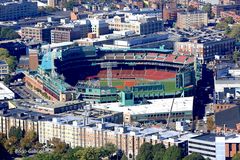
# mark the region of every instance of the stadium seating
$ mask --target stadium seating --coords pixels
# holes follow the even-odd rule
[[[185,63],[186,64],[193,63],[194,61],[194,57],[189,57]]]
[[[177,57],[174,62],[183,64],[186,60],[187,58],[187,56],[181,56],[181,55]]]
[[[140,70],[132,69],[134,70],[128,69],[124,70],[120,69],[116,69],[112,70],[112,78],[117,79],[140,79],[157,80],[162,80],[166,79],[175,78],[177,73],[168,71],[160,70],[148,69],[144,70]],[[97,75],[96,77],[92,75],[92,78],[94,78],[98,77],[99,78],[107,78],[107,70],[101,70]],[[88,79],[91,78],[89,76]]]
[[[174,55],[171,54],[167,56],[164,61],[167,62],[174,62],[176,57],[178,56]]]

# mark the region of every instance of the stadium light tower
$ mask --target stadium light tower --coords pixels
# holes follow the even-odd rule
[[[108,62],[104,63],[105,62],[101,63],[101,68],[106,68],[107,70],[107,82],[109,87],[112,87],[112,67],[117,67],[117,63],[115,62],[116,63],[112,62]]]

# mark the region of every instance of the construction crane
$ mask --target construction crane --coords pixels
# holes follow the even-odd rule
[[[170,119],[172,111],[175,99],[176,92],[175,91],[174,95],[171,106],[168,116],[166,125],[166,129],[170,129],[169,128]]]

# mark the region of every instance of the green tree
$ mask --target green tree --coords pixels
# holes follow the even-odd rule
[[[10,71],[14,71],[14,69],[15,69],[17,64],[17,60],[16,57],[10,55],[10,53],[8,52],[9,51],[3,48],[0,48],[0,60],[2,60],[7,61],[5,62],[9,65],[9,69]]]
[[[165,146],[161,143],[159,144],[153,145],[153,150],[152,148],[153,156],[153,160],[162,160],[166,150]]]
[[[202,7],[202,10],[207,13],[208,13],[208,18],[212,19],[213,17],[214,19],[214,13],[212,11],[212,4],[210,3],[208,3]]]
[[[233,157],[232,160],[240,160],[240,153],[236,153]]]
[[[201,155],[198,153],[193,153],[183,158],[183,160],[205,160],[205,158]]]
[[[105,157],[110,156],[117,151],[117,147],[114,145],[109,143],[104,146],[100,148],[99,147],[99,152],[101,157]]]
[[[220,30],[224,30],[222,31],[226,30],[225,31],[228,29],[229,29],[228,23],[224,22],[226,21],[220,21],[222,22],[217,23],[216,28]]]
[[[19,38],[21,37],[19,36],[18,33],[11,29],[10,28],[0,27],[0,40],[3,39],[7,39],[7,40]]]
[[[52,148],[54,148],[54,152],[57,153],[63,153],[67,152],[67,151],[69,147],[66,143],[62,142],[57,138],[53,138],[51,142],[49,143],[52,143],[54,147]]]
[[[3,81],[5,85],[9,85],[11,81],[12,78],[11,75],[7,75],[5,76]]]
[[[223,20],[228,24],[233,24],[234,23],[234,19],[231,17],[227,17]]]
[[[228,35],[229,37],[234,38],[239,41],[240,41],[240,24],[237,24],[233,26],[229,34]]]
[[[33,147],[37,140],[38,139],[36,133],[32,130],[33,131],[29,131],[25,134],[24,139],[23,137],[20,141],[20,145],[22,149],[29,149]]]
[[[80,160],[98,160],[99,156],[99,153],[97,149],[92,147],[87,147],[89,148],[85,148],[82,153]]]
[[[163,157],[163,160],[180,160],[181,158],[181,149],[176,146],[172,146],[168,148],[167,149]]]
[[[13,137],[11,137],[5,141],[4,146],[6,149],[10,154],[14,154],[15,152],[16,147],[17,149],[18,142],[17,138],[12,136]]]
[[[20,129],[22,128],[18,127],[17,128],[14,126],[10,128],[9,133],[9,137],[12,138],[10,137],[15,137],[17,140],[18,141],[22,140],[20,139],[23,138],[24,132]]]
[[[127,156],[124,154],[123,155],[121,159],[122,160],[128,160]]]
[[[240,51],[236,50],[235,52],[234,50],[233,57],[234,63],[238,63],[238,62],[240,59]]]
[[[153,148],[152,144],[148,143],[143,143],[145,144],[142,144],[139,150],[139,153],[136,158],[138,160],[144,160],[148,159],[146,160],[151,160],[153,159],[152,148]]]

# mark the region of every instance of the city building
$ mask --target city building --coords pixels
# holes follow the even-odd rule
[[[29,52],[29,70],[32,71],[36,71],[38,67],[39,63],[38,54],[38,50],[34,49],[36,50],[32,49],[30,49]]]
[[[11,127],[15,127],[17,128],[19,127],[26,132],[29,131],[34,131],[38,136],[39,134],[39,121],[49,120],[53,120],[52,119],[53,116],[39,113],[37,112],[30,111],[18,109],[14,109],[6,110],[2,109],[1,111],[0,109],[0,133],[2,133],[8,136],[10,134],[8,134]],[[55,115],[54,117],[56,117]]]
[[[15,94],[1,82],[0,83],[0,100],[7,100],[14,99],[15,98]]]
[[[162,45],[160,44],[164,44],[168,43],[166,42],[169,36],[167,33],[157,33],[159,34],[154,34],[142,35],[129,37],[120,39],[114,40],[113,45],[103,45],[104,47],[113,48],[145,48],[158,47]],[[164,43],[165,42],[167,43]]]
[[[68,144],[72,147],[78,147],[76,146],[85,147],[100,147],[106,144],[110,143],[114,144],[117,148],[121,149],[126,154],[129,159],[134,159],[139,152],[139,148],[143,143],[148,142],[152,144],[163,143],[167,148],[174,145],[181,147],[183,155],[186,155],[187,149],[187,140],[189,137],[196,136],[195,134],[186,133],[182,133],[153,127],[147,128],[131,127],[131,126],[115,124],[111,123],[107,123],[103,121],[95,121],[91,119],[85,118],[85,119],[68,116],[69,117],[55,118],[51,121],[39,121],[39,139],[40,143],[48,144],[53,138],[57,138],[62,141]]]
[[[47,42],[50,43],[51,41],[51,30],[54,29],[50,26],[46,24],[42,23],[39,23],[33,27],[22,27],[21,30],[21,37],[24,38],[32,38],[39,41],[43,42]]]
[[[173,2],[169,3],[166,3],[163,8],[163,20],[177,20],[177,11],[178,13],[177,3]]]
[[[170,109],[172,107],[171,118],[170,116],[171,121],[187,120],[191,120],[192,118],[193,102],[193,97],[186,97],[182,98],[168,98],[162,99],[148,100],[148,104],[139,104],[127,106],[123,106],[118,102],[114,103],[110,103],[96,104],[91,107],[95,108],[112,111],[123,112],[124,117],[123,121],[127,123],[138,122],[160,121],[166,121],[168,117]],[[173,102],[173,106],[170,105],[172,105]]]
[[[221,13],[220,11],[221,17],[222,18],[232,17],[235,22],[239,23],[240,21],[240,16],[239,11],[222,11]]]
[[[19,56],[25,55],[27,54],[27,50],[28,46],[19,40],[6,40],[4,41],[0,41],[0,48],[2,48],[7,49],[12,56],[16,56],[18,60],[21,57]]]
[[[5,76],[9,74],[9,69],[8,65],[5,61],[1,60],[0,61],[0,80],[2,80],[6,77]]]
[[[176,42],[175,45],[175,51],[180,54],[187,55],[194,55],[203,63],[208,62],[214,60],[216,55],[220,55],[218,56],[225,55],[231,55],[234,51],[235,43],[235,39],[219,36],[209,36],[205,37],[200,37],[197,39],[186,42]]]
[[[221,16],[221,12],[226,11],[238,11],[240,8],[240,4],[234,4],[236,5],[230,4],[226,5],[214,5],[212,8],[212,12],[214,13],[215,17],[219,18]]]
[[[178,12],[177,15],[177,27],[181,29],[198,28],[202,27],[203,26],[207,26],[208,24],[208,17],[207,13],[202,12],[198,11],[194,12]]]
[[[38,12],[37,2],[31,2],[24,0],[23,1],[15,2],[17,1],[10,2],[0,3],[0,21],[18,20],[23,18],[36,16]]]
[[[223,131],[226,132],[230,132],[228,131],[239,133],[240,129],[240,106],[238,105],[236,105],[234,106],[219,112],[215,113],[215,119],[216,131],[219,132]]]
[[[72,24],[72,23],[61,26],[56,27],[55,29],[51,30],[51,43],[55,43],[66,42],[72,41],[78,39],[87,37],[87,34],[91,31],[90,24],[86,21],[82,23],[78,23]]]
[[[198,153],[202,155],[203,157],[208,158],[212,160],[226,160],[231,159],[234,155],[240,151],[239,149],[240,141],[240,136],[235,134],[225,134],[220,135],[214,134],[204,134],[202,135],[193,137],[188,140],[188,150],[189,154],[194,153]]]
[[[52,115],[66,112],[75,110],[82,109],[86,102],[80,101],[75,100],[77,101],[61,102],[57,102],[47,101],[36,99],[38,100],[22,99],[18,99],[20,100],[15,100],[9,101],[9,108],[16,108],[26,110],[32,110],[32,111],[41,113],[46,114],[52,114]]]
[[[91,31],[96,34],[97,37],[101,36],[99,35],[104,35],[109,33],[109,30],[108,23],[105,22],[105,20],[95,19],[89,19],[91,24]]]
[[[129,30],[133,31],[137,34],[142,35],[150,34],[158,32],[163,31],[163,21],[161,20],[157,20],[157,17],[149,17],[142,15],[134,15],[136,16],[132,16],[130,20],[129,18],[128,21],[126,21],[122,18],[118,16],[116,16],[112,19],[107,21],[107,22],[109,25],[109,29],[118,31]]]

